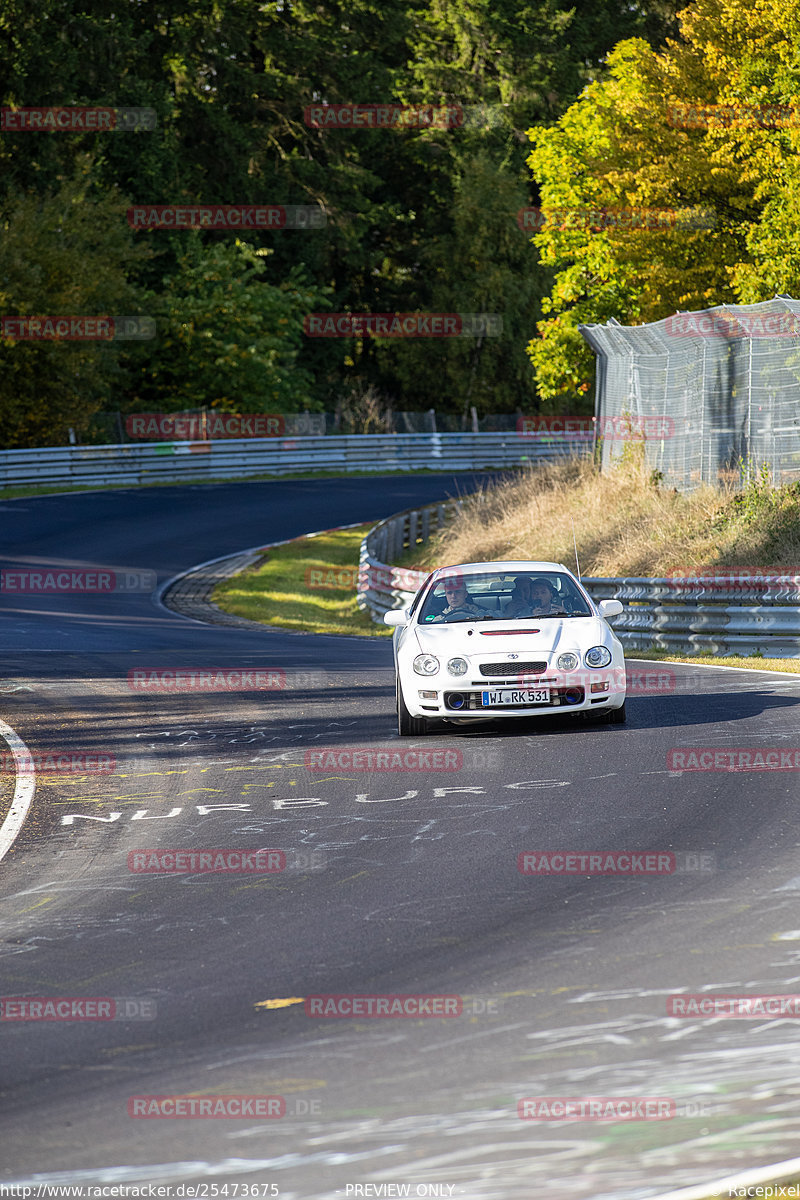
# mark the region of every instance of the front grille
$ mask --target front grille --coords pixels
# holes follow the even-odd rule
[[[479,670],[484,677],[506,677],[518,675],[522,673],[529,674],[540,674],[547,669],[547,662],[512,662],[489,663],[479,664]]]

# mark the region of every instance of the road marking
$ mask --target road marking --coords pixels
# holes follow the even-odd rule
[[[0,720],[0,735],[9,746],[14,757],[16,769],[16,778],[14,795],[10,809],[0,828],[0,861],[5,856],[21,829],[33,800],[35,792],[35,773],[32,754],[24,742],[10,726]]]
[[[52,902],[53,898],[49,896],[23,910],[17,915],[23,915],[35,910],[42,906]]]
[[[289,998],[280,998],[270,999],[254,1003],[254,1007],[268,1009],[276,1009],[298,1004],[303,1003],[305,998],[293,997]]]

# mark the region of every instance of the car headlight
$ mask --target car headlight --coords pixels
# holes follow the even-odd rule
[[[612,662],[612,653],[604,646],[594,646],[585,653],[585,661],[587,666],[591,668],[599,668],[607,666]]]
[[[413,668],[416,674],[426,676],[430,676],[436,674],[440,668],[439,660],[434,656],[430,654],[420,654],[413,660]]]
[[[559,670],[570,672],[574,670],[578,667],[579,663],[578,655],[572,652],[567,652],[558,656],[556,664]]]
[[[447,669],[450,674],[454,676],[462,676],[466,674],[468,670],[468,663],[464,658],[458,657],[450,659],[447,663]]]

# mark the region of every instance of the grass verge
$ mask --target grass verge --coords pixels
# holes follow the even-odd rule
[[[721,666],[730,668],[772,671],[794,674],[800,674],[800,658],[770,658],[754,656],[750,657],[701,655],[691,656],[660,650],[626,652],[626,657],[650,661],[664,661],[697,665]]]
[[[266,624],[292,630],[324,634],[349,634],[391,637],[392,629],[373,622],[369,614],[360,610],[356,603],[356,587],[361,542],[373,523],[369,523],[352,529],[338,530],[302,538],[269,550],[253,568],[217,585],[211,598],[223,611]]]
[[[458,519],[452,521],[433,539],[411,556],[428,568],[452,563],[506,559],[553,561],[574,566],[573,532],[583,575],[601,577],[681,575],[724,570],[800,572],[800,482],[773,488],[762,470],[744,488],[700,486],[685,494],[664,486],[660,475],[645,464],[642,446],[632,445],[614,468],[601,472],[592,459],[570,459],[551,464],[493,486],[485,486],[464,500]]]

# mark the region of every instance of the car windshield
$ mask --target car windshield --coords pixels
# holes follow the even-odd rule
[[[455,569],[452,574],[439,579],[429,590],[420,609],[418,619],[420,624],[454,623],[497,620],[560,618],[576,616],[588,617],[592,615],[586,600],[572,579],[560,572],[508,571],[461,575]]]

